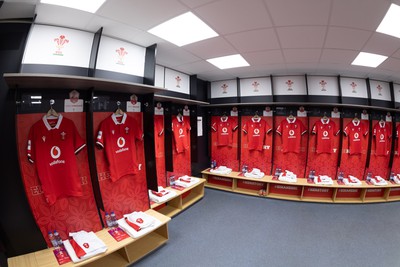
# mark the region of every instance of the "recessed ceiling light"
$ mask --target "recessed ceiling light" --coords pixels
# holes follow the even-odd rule
[[[356,65],[370,67],[374,67],[374,68],[378,66],[384,61],[387,59],[387,56],[383,56],[381,55],[364,52],[360,52],[358,56],[356,57],[352,63],[352,65]]]
[[[400,26],[399,28],[400,22],[400,6],[393,4],[391,4],[391,5],[385,16],[378,27],[376,31],[382,33],[390,35],[395,37],[400,38]]]
[[[225,69],[232,68],[249,66],[249,63],[239,54],[235,54],[237,55],[233,55],[215,58],[209,59],[207,59],[208,62],[212,64],[221,69]]]
[[[40,2],[44,4],[49,4],[67,7],[84,11],[92,13],[95,13],[101,6],[106,0],[41,0]]]
[[[165,22],[147,31],[178,46],[182,46],[210,38],[218,36],[218,34],[206,24],[191,12],[188,12]]]

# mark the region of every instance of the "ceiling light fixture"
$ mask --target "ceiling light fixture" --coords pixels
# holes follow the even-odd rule
[[[206,24],[191,12],[188,12],[167,21],[147,31],[148,32],[172,43],[178,46],[182,46],[210,38],[218,36],[218,34]]]
[[[66,7],[80,10],[92,13],[95,13],[103,4],[106,0],[83,0],[85,1],[79,0],[41,0],[40,2],[44,4],[48,4],[62,6]]]
[[[240,54],[236,54],[234,55],[226,56],[209,59],[207,59],[208,62],[221,69],[227,69],[232,68],[249,66],[249,64]]]
[[[382,21],[381,22],[376,31],[382,33],[390,35],[395,37],[400,38],[400,26],[399,28],[400,22],[400,6],[399,6],[395,4],[391,4],[391,5]]]
[[[370,67],[376,68],[378,66],[389,57],[386,56],[375,54],[364,52],[360,52],[357,57],[356,57],[352,63],[352,65],[356,65]]]

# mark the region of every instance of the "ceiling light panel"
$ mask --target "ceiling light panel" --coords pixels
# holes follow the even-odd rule
[[[79,0],[41,0],[40,2],[43,4],[48,4],[61,6],[80,10],[92,13],[95,13],[103,4],[106,0],[83,0],[85,1]]]
[[[390,35],[395,37],[400,38],[400,26],[399,28],[400,22],[400,6],[393,4],[391,4],[391,5],[385,16],[382,21],[378,27],[376,31],[382,33]]]
[[[207,61],[220,69],[227,69],[231,68],[244,67],[249,66],[249,64],[241,55],[237,54],[235,55],[233,55],[215,58],[209,59]]]
[[[174,44],[178,46],[183,46],[192,43],[207,39],[218,36],[218,34],[206,24],[191,12],[188,12],[183,14],[165,22],[147,31],[157,36]]]
[[[352,65],[356,65],[360,66],[371,67],[375,68],[378,66],[387,59],[387,56],[386,56],[375,54],[364,52],[360,52],[359,54],[352,63]]]

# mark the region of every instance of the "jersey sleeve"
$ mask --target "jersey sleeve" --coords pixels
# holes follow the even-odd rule
[[[311,134],[312,133],[313,134],[317,134],[318,130],[318,126],[317,123],[318,122],[314,123],[312,130]]]
[[[73,141],[74,139],[74,144],[75,154],[78,154],[86,145],[85,140],[80,136],[74,123],[72,123],[73,137],[74,135]]]
[[[217,131],[217,127],[218,127],[216,122],[214,122],[211,127],[212,130],[216,132]]]
[[[367,125],[367,124],[361,122],[362,124],[363,129],[362,127],[363,135],[365,136],[369,133],[369,129]]]
[[[33,139],[34,141],[34,133],[33,126],[30,130],[28,137],[27,146],[27,154],[28,160],[32,163],[33,163],[35,162],[34,151],[35,153],[34,148],[35,150]]]
[[[143,140],[144,132],[143,134],[142,126],[135,120],[133,121],[135,132],[134,130],[134,135],[135,139],[139,140],[139,141]]]
[[[99,127],[99,128],[96,140],[96,145],[100,148],[104,148],[104,122],[102,122]]]
[[[234,131],[238,128],[238,124],[236,120],[230,119],[229,120],[231,123],[232,127],[232,131]]]
[[[346,136],[348,136],[349,132],[348,133],[349,129],[349,122],[345,127],[343,131],[343,134]]]
[[[160,116],[160,118],[157,117],[156,116],[154,121],[155,125],[155,131],[158,136],[159,136],[163,135],[164,131],[163,118],[163,116]],[[155,115],[158,116],[160,115]]]
[[[242,129],[242,130],[246,135],[248,132],[248,121],[247,121],[243,124]]]
[[[273,130],[271,126],[265,121],[265,130],[266,134],[268,134]]]
[[[305,134],[307,131],[307,130],[302,121],[299,120],[300,123],[301,135]]]
[[[334,132],[334,136],[336,136],[340,133],[340,129],[337,124],[333,121],[332,121]]]
[[[276,130],[276,132],[280,135],[282,135],[283,126],[284,120],[282,120],[278,126]]]

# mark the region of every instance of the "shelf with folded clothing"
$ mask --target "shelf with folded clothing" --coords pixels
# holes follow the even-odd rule
[[[158,220],[161,223],[148,233],[136,238],[127,238],[117,242],[108,232],[109,229],[104,229],[95,233],[97,237],[103,241],[107,247],[107,251],[83,261],[75,263],[71,262],[61,265],[67,267],[88,266],[86,267],[95,266],[97,267],[108,266],[118,267],[127,266],[148,254],[167,242],[169,237],[168,234],[168,227],[167,225],[170,220],[170,218],[151,209],[145,212],[146,214],[151,216]],[[59,265],[53,253],[53,248],[47,249],[15,257],[8,259],[8,267],[51,267]]]
[[[174,192],[174,196],[172,198],[156,203],[151,203],[151,209],[153,209],[160,213],[165,215],[169,217],[172,217],[179,213],[191,205],[192,205],[204,197],[204,189],[205,179],[194,177],[199,180],[197,183],[186,188],[181,190],[174,189],[170,187],[164,189],[166,190]]]

